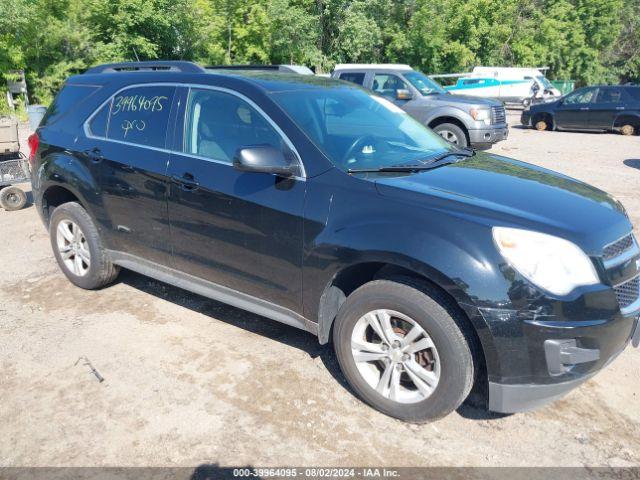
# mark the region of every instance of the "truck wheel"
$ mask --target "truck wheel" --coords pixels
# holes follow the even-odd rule
[[[448,304],[448,300],[439,292],[419,289],[416,285],[387,280],[375,280],[359,288],[348,297],[340,309],[334,325],[333,343],[340,366],[349,383],[362,400],[385,414],[407,421],[422,423],[443,417],[458,407],[468,395],[474,381],[474,363],[469,343],[464,334],[465,324]]]
[[[461,128],[454,124],[448,123],[444,123],[436,126],[433,130],[446,140],[462,148],[466,147],[468,145],[465,133]]]
[[[10,211],[20,210],[26,205],[27,199],[25,192],[21,189],[17,187],[13,186],[9,186],[0,190],[0,204],[5,210]]]
[[[77,202],[70,202],[61,205],[55,209],[51,217],[49,229],[51,244],[57,261],[64,274],[75,285],[84,289],[95,289],[100,288],[112,282],[118,276],[119,268],[111,263],[103,246],[96,227],[93,221],[86,211]]]
[[[628,124],[624,124],[620,129],[621,134],[626,136],[630,136],[634,134],[635,133],[635,129],[633,125]]]

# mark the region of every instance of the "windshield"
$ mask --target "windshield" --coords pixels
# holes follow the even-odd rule
[[[543,76],[537,76],[536,79],[542,84],[545,89],[550,89],[554,88],[550,81]]]
[[[397,106],[381,97],[358,88],[340,86],[335,87],[273,92],[272,97],[330,160],[338,167],[344,170],[377,168],[401,164],[414,163],[450,150],[454,150],[454,146],[412,118]]]
[[[404,78],[408,81],[417,89],[424,95],[428,95],[436,93],[440,93],[443,94],[447,92],[441,85],[424,74],[417,71],[412,72],[404,73]]]

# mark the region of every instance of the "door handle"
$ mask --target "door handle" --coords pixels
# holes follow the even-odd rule
[[[100,149],[96,147],[96,148],[85,150],[84,153],[89,159],[91,162],[96,163],[100,163],[104,158],[101,153]]]
[[[185,173],[181,176],[175,175],[171,176],[171,181],[179,185],[182,190],[187,191],[193,191],[199,188],[199,183],[194,178],[192,174],[188,173]]]
[[[589,109],[589,107],[581,107],[580,110],[583,111],[588,111]]]
[[[617,105],[616,110],[625,110],[625,107],[623,106],[618,106]]]

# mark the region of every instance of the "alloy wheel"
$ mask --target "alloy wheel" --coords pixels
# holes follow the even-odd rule
[[[430,336],[417,322],[405,315],[394,310],[380,309],[366,313],[355,324],[351,338],[351,351],[359,373],[366,382],[383,397],[399,403],[417,403],[431,396],[439,383],[441,366],[437,350]]]
[[[89,248],[84,234],[78,225],[71,220],[63,219],[58,225],[56,235],[56,240],[59,253],[62,260],[66,268],[72,273],[77,276],[85,276],[89,270],[91,263]]]
[[[441,137],[453,144],[457,145],[459,144],[459,140],[457,136],[454,132],[447,130],[440,130],[438,133]]]

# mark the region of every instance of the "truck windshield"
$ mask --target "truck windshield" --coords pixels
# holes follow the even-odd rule
[[[545,89],[550,89],[554,88],[550,81],[543,76],[537,76],[536,79],[542,84]]]
[[[420,162],[447,151],[453,151],[455,147],[415,120],[394,104],[383,98],[358,88],[339,86],[321,88],[299,89],[272,93],[272,97],[335,166],[344,170],[368,169]]]
[[[447,92],[442,86],[421,72],[415,71],[411,71],[413,72],[404,73],[404,77],[417,89],[424,95],[428,95],[436,93],[443,94]]]

